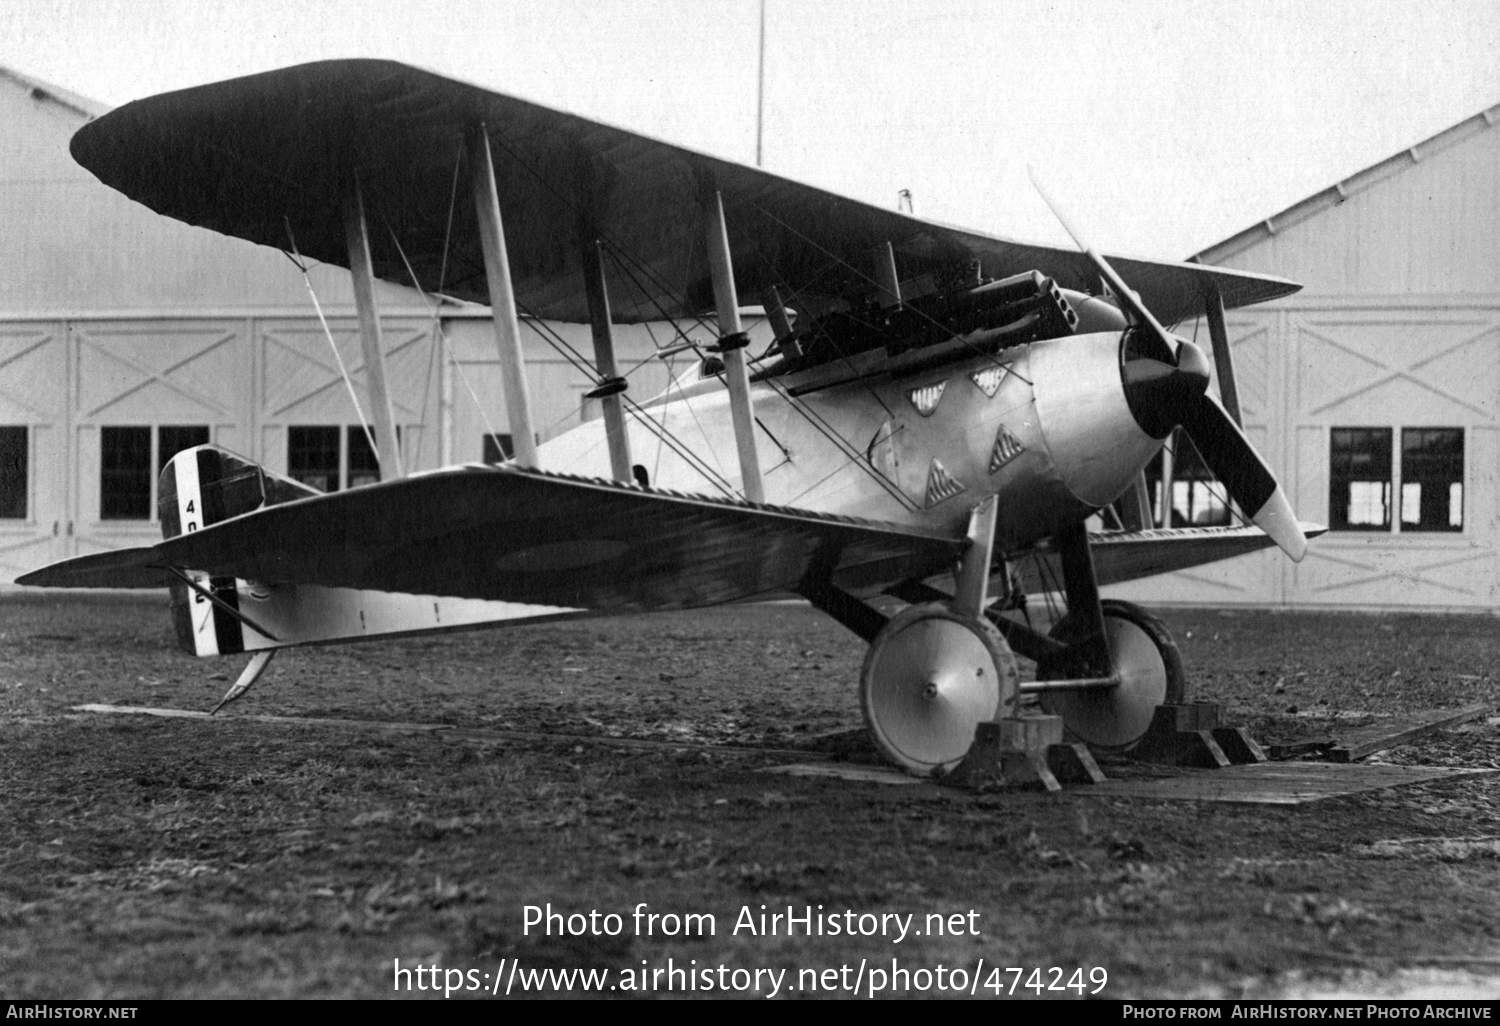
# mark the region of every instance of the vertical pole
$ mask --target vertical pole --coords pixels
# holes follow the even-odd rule
[[[597,372],[601,380],[599,389],[612,475],[616,480],[628,483],[633,479],[631,460],[623,403],[626,382],[618,373],[613,342],[611,312],[604,270],[602,249],[597,239],[588,239],[583,243],[582,266],[589,311]]]
[[[473,174],[473,194],[484,256],[490,302],[506,400],[515,461],[519,466],[535,468],[539,464],[517,314],[493,164],[487,131],[481,123],[470,132],[467,142]]]
[[[757,91],[757,125],[756,148],[756,167],[763,167],[763,117],[765,80],[766,0],[760,0],[759,17],[759,49]]]
[[[438,465],[446,467],[453,463],[453,438],[455,426],[455,377],[453,368],[447,357],[448,348],[444,323],[439,319],[436,323],[437,335],[435,342],[439,348],[439,372],[438,376],[440,423],[439,450],[440,456]]]
[[[953,606],[956,610],[976,618],[983,617],[987,599],[987,591],[994,551],[994,537],[997,519],[998,496],[992,495],[971,511],[967,534],[970,545],[962,557],[956,574]]]
[[[1136,529],[1142,529],[1149,528],[1152,524],[1152,514],[1149,497],[1149,492],[1144,471],[1136,476],[1132,490],[1136,514]]]
[[[781,353],[784,357],[792,359],[798,358],[802,355],[800,345],[793,336],[793,331],[786,308],[781,298],[779,290],[774,284],[766,288],[762,294],[762,304],[773,331],[776,342]]]
[[[1167,439],[1161,453],[1162,459],[1162,474],[1159,488],[1160,506],[1157,527],[1168,528],[1172,526],[1172,513],[1174,478],[1174,449],[1177,435],[1175,428]]]
[[[1052,545],[1059,555],[1062,567],[1069,620],[1073,628],[1071,648],[1084,665],[1073,669],[1081,676],[1109,676],[1114,672],[1087,530],[1084,522],[1079,522],[1052,536]]]
[[[369,399],[374,419],[375,440],[382,480],[393,480],[404,476],[399,444],[394,425],[394,418],[387,385],[380,324],[375,302],[373,270],[361,193],[356,181],[345,198],[342,211],[359,325]]]
[[[755,426],[749,391],[748,373],[743,350],[749,342],[742,329],[721,194],[712,189],[705,198],[706,215],[705,222],[707,250],[715,297],[720,335],[719,349],[725,364],[724,373],[729,390],[731,413],[745,497],[751,502],[764,503],[764,491],[754,434]]]
[[[762,304],[775,336],[778,342],[789,336],[792,332],[791,324],[784,304],[781,298],[779,290],[774,284],[766,288],[762,295]]]
[[[1232,357],[1225,320],[1225,312],[1221,294],[1216,284],[1210,283],[1205,298],[1205,311],[1211,339],[1215,371],[1217,375],[1222,404],[1237,426],[1244,428],[1238,397]]]
[[[876,252],[876,263],[877,279],[884,294],[880,300],[880,305],[885,308],[902,306],[902,300],[897,269],[892,244],[887,240]]]

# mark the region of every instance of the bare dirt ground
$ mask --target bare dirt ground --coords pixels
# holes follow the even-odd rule
[[[210,721],[72,713],[80,702],[209,710],[243,663],[192,659],[174,649],[163,600],[8,598],[0,600],[0,992],[6,997],[391,996],[394,964],[462,970],[484,988],[512,969],[608,969],[606,988],[667,967],[785,970],[780,995],[807,996],[798,971],[850,968],[831,992],[875,968],[948,969],[948,993],[962,967],[979,997],[1012,987],[1008,966],[1026,969],[1014,997],[1106,969],[1105,997],[1379,994],[1406,981],[1467,996],[1500,995],[1500,776],[1454,780],[1285,807],[1091,798],[1085,790],[975,794],[926,784],[898,787],[761,773],[792,758],[743,748],[803,749],[816,735],[860,725],[855,686],[864,646],[822,615],[791,605],[602,620],[283,653],[249,696]],[[1415,711],[1496,701],[1500,621],[1487,617],[1169,611],[1198,699],[1220,701],[1264,743],[1315,736]],[[732,931],[742,908],[865,913],[963,914],[957,935],[784,937]],[[1500,718],[1491,717],[1377,756],[1389,762],[1500,767]],[[251,714],[430,723],[552,735],[492,743],[425,732],[257,722]],[[544,937],[523,928],[523,907],[551,903],[553,911],[624,915],[619,936]],[[644,901],[652,913],[714,913],[713,937],[637,936],[629,913]],[[660,739],[685,746],[619,747],[593,738]],[[1042,995],[1070,998],[1091,983]]]

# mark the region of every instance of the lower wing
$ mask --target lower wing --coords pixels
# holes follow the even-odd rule
[[[1275,546],[1276,542],[1256,526],[1147,529],[1142,531],[1093,533],[1089,536],[1097,580],[1100,586],[1119,583],[1221,561]],[[1062,578],[1056,556],[1045,546],[1035,550],[1039,560],[1022,559],[1016,565],[1027,593],[1059,589]],[[1301,526],[1307,538],[1326,533],[1327,527],[1304,522]]]
[[[170,568],[271,584],[300,584],[617,611],[687,608],[792,592],[810,577],[863,591],[950,568],[968,541],[900,526],[799,510],[666,492],[511,467],[470,466],[269,506],[151,546],[80,557],[27,574],[17,583],[48,587],[162,587],[177,579]]]

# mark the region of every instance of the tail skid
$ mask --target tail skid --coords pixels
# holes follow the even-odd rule
[[[275,654],[276,649],[268,649],[255,653],[236,682],[227,692],[210,713],[210,717],[215,715],[221,708],[240,697],[256,682]]]

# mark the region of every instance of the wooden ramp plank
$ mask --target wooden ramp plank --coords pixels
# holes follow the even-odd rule
[[[1336,763],[1349,763],[1366,757],[1371,754],[1401,745],[1427,734],[1479,718],[1489,711],[1490,705],[1481,703],[1456,710],[1443,710],[1419,714],[1415,717],[1391,723],[1384,723],[1351,732],[1326,751],[1325,758]]]
[[[1370,790],[1496,773],[1495,769],[1458,769],[1446,767],[1285,762],[1246,765],[1210,770],[1186,770],[1166,779],[1112,780],[1074,790],[1077,794],[1113,798],[1127,797],[1160,800],[1213,801],[1230,803],[1296,805]]]
[[[216,716],[206,712],[159,707],[120,706],[97,704],[84,704],[72,707],[73,712],[113,715],[131,715],[190,720],[219,724],[239,724],[248,722],[276,726],[311,727],[331,727],[404,733],[426,734],[443,743],[459,741],[484,744],[525,743],[560,743],[599,744],[613,747],[652,750],[667,748],[702,750],[722,753],[785,758],[807,755],[800,749],[735,746],[687,739],[618,737],[607,735],[505,730],[460,727],[447,724],[235,713]]]
[[[820,777],[893,786],[924,784],[933,781],[912,776],[892,767],[817,762],[786,765],[765,768],[762,772],[802,777]]]

